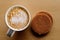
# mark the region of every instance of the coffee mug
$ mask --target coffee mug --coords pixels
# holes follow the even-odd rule
[[[22,31],[26,29],[29,25],[31,21],[31,15],[27,8],[21,5],[14,5],[10,7],[6,12],[5,16],[5,20],[6,24],[9,28],[7,32],[7,35],[10,37],[12,37],[16,31]],[[14,29],[14,27],[15,27],[15,28]],[[21,28],[20,29],[20,27],[21,27]]]

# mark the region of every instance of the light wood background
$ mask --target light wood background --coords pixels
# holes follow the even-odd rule
[[[0,40],[60,40],[60,0],[0,0]],[[44,37],[37,37],[33,35],[30,29],[30,27],[28,27],[25,31],[21,32],[16,32],[14,36],[12,37],[8,37],[6,34],[6,33],[8,29],[7,25],[6,24],[4,19],[5,13],[9,7],[11,7],[13,5],[17,5],[17,4],[25,6],[30,12],[32,17],[33,20],[33,18],[36,14],[37,12],[42,11],[46,11],[50,13],[52,15],[54,23],[53,22],[53,26],[50,33]]]

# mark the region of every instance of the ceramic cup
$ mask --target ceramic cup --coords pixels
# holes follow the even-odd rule
[[[29,25],[31,21],[31,15],[27,8],[21,5],[14,5],[10,7],[6,12],[5,16],[5,20],[6,24],[9,28],[7,32],[7,35],[10,37],[12,37],[16,31],[22,31],[26,29]],[[18,29],[12,28],[9,24],[7,19],[7,15],[8,15],[10,10],[14,8],[15,7],[20,7],[26,10],[29,16],[29,20],[26,26],[22,28]]]

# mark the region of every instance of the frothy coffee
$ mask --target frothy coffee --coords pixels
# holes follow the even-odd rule
[[[10,26],[16,29],[18,29],[22,28],[26,26],[29,20],[28,21],[29,17],[29,16],[25,9],[18,7],[14,7],[16,8],[11,9],[11,11],[9,12],[7,17],[9,18],[7,19]]]

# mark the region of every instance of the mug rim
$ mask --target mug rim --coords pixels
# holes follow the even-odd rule
[[[7,26],[11,29],[15,31],[21,31],[26,29],[29,25],[31,21],[31,15],[27,8],[25,6],[19,5],[14,5],[10,7],[9,7],[7,11],[6,10],[5,18],[5,22]],[[15,7],[20,7],[26,10],[29,16],[29,20],[26,26],[22,28],[18,29],[16,29],[12,27],[8,24],[7,16],[10,10],[14,8]]]

